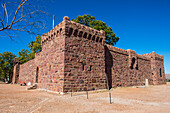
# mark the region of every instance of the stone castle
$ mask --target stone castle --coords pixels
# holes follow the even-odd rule
[[[91,90],[106,89],[108,85],[109,88],[116,87],[121,87],[143,85],[145,84],[145,79],[148,79],[149,84],[152,85],[164,84],[166,83],[165,79],[164,64],[163,65],[164,60],[162,55],[159,55],[154,52],[148,54],[140,55],[134,51],[129,49],[125,50],[118,48],[105,44],[105,32],[96,30],[72,21],[70,21],[68,17],[64,17],[62,22],[60,23],[50,31],[47,33],[42,35],[41,43],[42,47],[42,51],[35,54],[35,58],[21,65],[17,61],[15,64],[13,74],[13,83],[17,83],[22,81],[26,82],[37,83],[39,88],[57,92],[62,93],[73,91],[87,91]]]

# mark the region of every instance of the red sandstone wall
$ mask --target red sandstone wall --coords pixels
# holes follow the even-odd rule
[[[54,91],[59,92],[63,92],[64,78],[64,59],[65,37],[64,32],[65,34],[64,28],[64,24],[63,26],[61,22],[59,27],[59,25],[55,27],[56,28],[52,30],[46,34],[45,33],[42,37],[42,52],[36,53],[35,57],[36,58],[32,60],[27,62],[26,63],[21,65],[20,74],[20,81],[26,81],[26,82],[30,81],[33,83],[35,83],[36,79],[36,74],[37,68],[38,66],[38,87],[42,89],[45,89]]]
[[[151,69],[151,64],[150,60],[143,58],[138,58],[138,65],[137,76],[136,74],[137,78],[136,80],[137,82],[136,86],[137,85],[144,85],[145,81],[145,79],[148,79],[149,83],[149,85],[153,85],[153,78],[151,72],[152,72]]]
[[[19,81],[23,81],[27,83],[29,82],[34,83],[35,81],[36,68],[35,59],[34,59],[32,60],[31,60],[21,65],[20,66],[19,77]]]
[[[36,55],[37,61],[37,62],[39,65],[39,69],[40,69],[39,73],[40,77],[39,82],[39,88],[41,88],[55,91],[59,92],[63,92],[63,88],[64,70],[64,50],[65,40],[63,35],[59,35],[61,36],[54,36],[54,39],[53,39],[46,41],[43,45],[42,52],[40,54]]]
[[[139,85],[144,85],[145,81],[145,79],[147,79],[149,80],[149,84],[153,84],[152,80],[151,69],[151,63],[149,59],[139,55],[137,55],[135,51],[129,50],[124,50],[114,47],[107,45],[105,46],[106,62],[106,72],[109,79],[109,84],[110,88],[113,87],[121,87]],[[135,60],[135,61],[133,65],[133,69],[131,69],[131,65],[133,57]]]
[[[153,79],[153,83],[156,84],[166,84],[165,74],[164,70],[164,66],[163,61],[164,63],[163,56],[161,55],[159,55],[154,52],[152,52],[151,57],[151,62],[152,62],[151,66],[153,71],[152,70]]]
[[[90,27],[85,29],[85,26],[73,22],[69,22],[68,24],[67,22],[67,29],[68,33],[66,38],[65,65],[64,88],[64,92],[73,91],[95,90],[98,89],[104,89],[106,88],[105,71],[105,64],[104,47],[102,43],[104,39],[101,39],[103,34],[96,30],[89,32]],[[95,35],[96,31],[98,32],[97,35],[96,33]]]

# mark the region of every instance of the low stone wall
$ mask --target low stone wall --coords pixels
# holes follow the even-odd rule
[[[36,64],[35,59],[31,60],[21,65],[20,66],[19,76],[20,74],[19,79],[19,81],[23,81],[27,83],[30,82],[33,84],[34,82],[35,84],[35,79],[36,75],[35,77],[36,73],[36,66],[35,62]]]

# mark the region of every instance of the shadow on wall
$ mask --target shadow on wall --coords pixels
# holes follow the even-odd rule
[[[112,87],[112,72],[113,62],[113,58],[111,53],[110,52],[110,51],[106,45],[105,46],[105,70],[108,80],[108,85],[110,90]]]

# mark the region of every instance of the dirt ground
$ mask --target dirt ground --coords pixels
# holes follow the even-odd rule
[[[152,86],[145,88],[138,88],[134,87],[124,88],[119,88],[113,89],[111,90],[112,104],[110,104],[109,99],[109,92],[105,90],[101,91],[91,92],[89,92],[88,99],[86,93],[73,93],[73,94],[72,98],[70,94],[62,95],[51,93],[45,91],[35,90],[31,90],[27,91],[26,86],[22,86],[9,84],[0,84],[0,113],[170,113],[170,83],[166,84],[167,85]]]

